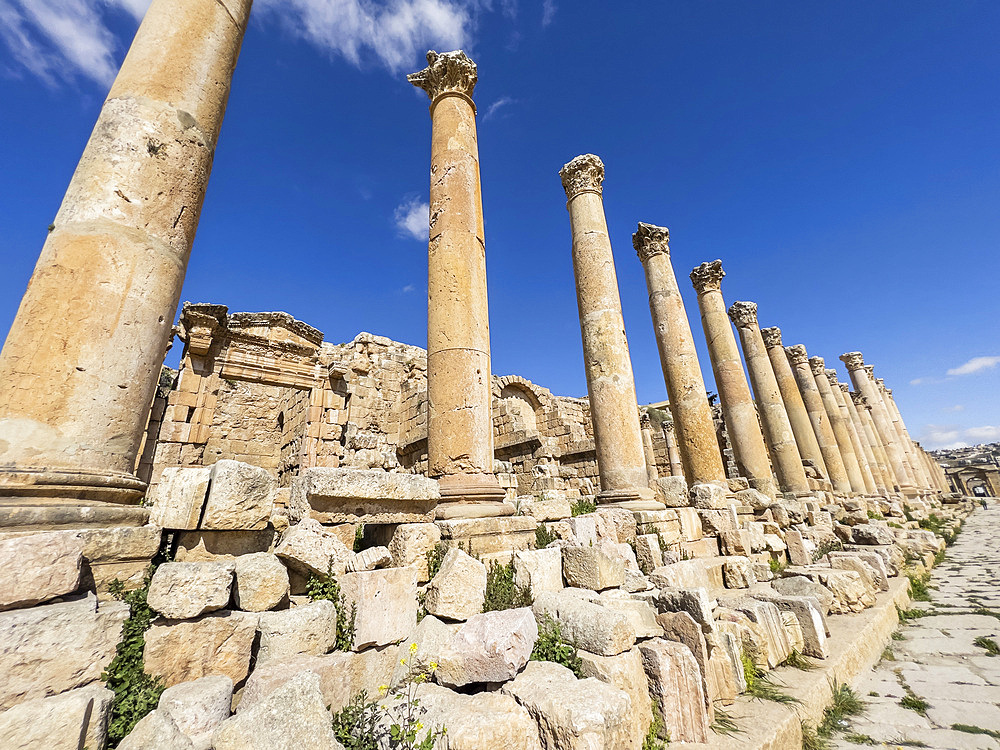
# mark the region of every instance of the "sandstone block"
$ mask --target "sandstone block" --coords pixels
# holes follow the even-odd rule
[[[775,579],[772,583],[772,588],[780,594],[788,596],[811,597],[817,600],[821,611],[824,615],[829,613],[834,603],[834,594],[824,586],[800,575],[794,575],[787,577]]]
[[[195,680],[208,675],[226,675],[235,683],[242,681],[249,671],[251,651],[256,633],[258,614],[229,611],[222,611],[205,615],[195,620],[153,624],[145,636],[144,662],[147,673],[161,676],[168,687],[180,683]]]
[[[485,565],[459,549],[451,548],[445,556],[440,569],[427,588],[425,606],[428,612],[438,617],[453,620],[465,620],[481,611],[484,603],[487,575],[487,570]]]
[[[562,559],[563,575],[568,585],[598,591],[623,585],[625,575],[625,561],[619,556],[609,554],[604,545],[565,547],[562,551]]]
[[[169,748],[173,750],[193,750],[194,746],[190,740],[179,728],[176,723],[167,712],[157,709],[148,714],[139,721],[128,735],[118,745],[118,750],[148,750],[152,748]]]
[[[578,647],[599,655],[612,656],[630,649],[636,641],[635,629],[626,613],[612,610],[582,599],[566,591],[556,592],[545,592],[535,600],[532,609],[538,623],[542,627],[546,614],[559,624],[563,638],[569,642],[575,642]]]
[[[538,628],[532,611],[528,607],[510,610],[489,612],[473,616],[461,627],[441,653],[440,667],[436,674],[437,681],[445,686],[458,687],[473,683],[492,683],[505,682],[513,678],[527,663],[538,636]]]
[[[541,750],[537,725],[529,712],[510,696],[497,692],[485,692],[473,695],[463,695],[433,684],[423,684],[416,689],[416,696],[424,713],[421,720],[426,727],[447,727],[447,745],[450,750],[485,750],[489,748],[502,748],[506,750]]]
[[[726,557],[723,566],[723,575],[726,588],[735,589],[749,588],[757,583],[757,579],[750,559],[745,557]]]
[[[786,530],[784,539],[787,549],[789,561],[792,565],[809,565],[812,561],[811,555],[806,548],[801,533],[795,530]]]
[[[212,467],[168,467],[163,469],[158,483],[151,488],[152,504],[149,522],[165,529],[182,530],[192,530],[197,528],[208,492]]]
[[[562,567],[562,554],[559,548],[547,548],[539,550],[524,550],[516,552],[513,559],[514,569],[514,584],[520,587],[527,587],[531,592],[532,598],[537,597],[542,591],[557,591],[563,588]]]
[[[427,555],[440,542],[441,536],[440,530],[435,523],[409,523],[397,525],[388,546],[394,567],[412,566],[416,568],[418,582],[423,583],[429,580],[427,565]]]
[[[305,519],[291,528],[275,549],[275,554],[284,560],[288,566],[303,574],[313,573],[321,575],[327,573],[331,564],[335,575],[343,574],[346,570],[347,563],[353,553],[336,534],[328,531],[315,519]]]
[[[0,578],[0,610],[29,607],[52,598],[74,592],[79,584],[84,544],[74,532],[44,532],[0,539],[0,570],[4,571]]]
[[[641,747],[642,739],[646,736],[652,717],[652,702],[649,695],[647,681],[640,653],[637,648],[633,648],[616,656],[602,656],[583,651],[578,652],[582,663],[581,670],[585,677],[595,678],[624,692],[629,696],[630,702],[629,712],[626,718],[630,728],[630,736],[637,739],[635,747]]]
[[[98,684],[65,692],[54,696],[26,701],[0,713],[0,746],[7,750],[79,750],[82,741],[83,747],[100,748],[105,747],[107,726],[113,693]]]
[[[148,605],[168,619],[187,619],[228,606],[235,565],[233,563],[211,562],[169,562],[159,566],[153,576],[147,597]]]
[[[650,695],[658,705],[662,720],[672,742],[707,742],[709,737],[709,717],[700,669],[694,657],[685,644],[659,639],[653,639],[638,645],[647,677]]]
[[[392,568],[388,569],[347,573],[339,579],[345,604],[354,615],[355,634],[352,648],[357,651],[370,646],[380,646],[399,641],[407,637],[417,624],[417,595],[416,572],[413,568]]]
[[[222,530],[257,530],[266,528],[271,513],[277,484],[277,478],[267,470],[241,462],[222,458],[213,465],[208,495],[201,525],[203,529]]]
[[[664,588],[657,592],[655,600],[657,608],[660,613],[676,612],[687,612],[700,626],[706,634],[712,631],[714,622],[712,613],[713,609],[713,604],[704,588],[678,588],[670,589]]]
[[[157,709],[168,714],[178,728],[191,742],[195,750],[211,750],[211,742],[214,731],[230,716],[233,691],[233,681],[225,675],[213,675],[188,682],[180,683],[166,689],[161,696]]]
[[[235,582],[233,590],[233,596],[236,607],[244,611],[261,612],[274,609],[286,601],[289,593],[289,582],[288,571],[275,554],[267,553],[254,553],[240,556],[235,559]]]
[[[426,615],[417,625],[408,638],[400,646],[402,653],[406,654],[408,663],[404,665],[397,661],[393,669],[391,682],[385,683],[393,687],[399,685],[411,671],[422,672],[429,672],[431,662],[440,664],[442,654],[462,625],[458,624],[447,624],[432,615]],[[410,648],[414,643],[417,647],[415,651]]]
[[[286,610],[260,613],[258,622],[259,646],[256,659],[258,665],[303,654],[315,655],[328,653],[336,643],[336,625],[337,611],[333,601],[320,600]]]

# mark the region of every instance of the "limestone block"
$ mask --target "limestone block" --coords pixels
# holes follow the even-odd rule
[[[258,665],[303,654],[315,655],[328,653],[335,645],[337,632],[336,627],[337,612],[334,603],[328,600],[320,600],[286,610],[260,613],[258,621],[259,644],[256,659]]]
[[[755,489],[743,489],[736,493],[736,501],[742,505],[750,506],[756,512],[768,509],[774,501],[767,495]]]
[[[168,687],[180,683],[194,680],[209,675],[226,675],[235,683],[242,681],[248,673],[251,653],[257,628],[258,614],[229,611],[222,611],[205,615],[195,620],[153,624],[145,636],[144,662],[147,673],[161,676]]]
[[[326,574],[331,564],[335,575],[343,574],[346,570],[347,563],[353,553],[341,540],[337,535],[328,531],[315,519],[305,519],[291,528],[275,549],[275,554],[284,560],[288,566],[304,574]]]
[[[715,535],[717,536],[726,531],[735,531],[738,527],[738,519],[734,507],[729,507],[724,509],[704,509],[696,510],[701,520],[701,526],[705,535]]]
[[[474,683],[494,683],[505,682],[513,678],[527,663],[538,636],[538,628],[532,611],[528,607],[509,610],[489,612],[473,616],[459,630],[442,651],[440,665],[435,677],[440,684],[450,687],[459,687]]]
[[[662,720],[672,742],[707,742],[709,737],[709,716],[699,667],[694,657],[685,644],[659,639],[653,639],[639,645],[651,697],[658,706]]]
[[[728,623],[720,622],[717,630],[705,639],[711,651],[710,662],[716,657],[725,658],[729,665],[720,667],[730,675],[733,681],[733,686],[717,683],[715,687],[721,695],[738,695],[746,691],[747,687],[746,678],[742,657],[743,652],[741,638],[733,632],[740,627],[737,623]],[[727,675],[721,675],[723,680],[728,679]],[[720,675],[716,674],[715,679],[719,679]],[[713,683],[709,680],[710,688]]]
[[[730,495],[728,490],[713,484],[695,484],[690,487],[690,495],[691,505],[696,508],[719,509],[726,508],[730,503]]]
[[[671,612],[659,614],[656,619],[663,632],[662,638],[668,641],[682,643],[689,649],[697,662],[703,684],[703,693],[706,698],[709,696],[707,679],[709,658],[705,635],[700,625],[686,612]]]
[[[843,554],[853,554],[868,565],[870,567],[881,590],[888,590],[888,578],[891,577],[890,566],[882,555],[875,552],[867,551],[855,551],[851,552],[830,552],[829,556],[831,560]]]
[[[392,568],[388,569],[348,573],[339,578],[345,606],[353,613],[355,633],[352,646],[355,651],[371,646],[382,646],[405,639],[417,624],[417,595],[416,572],[413,568]]]
[[[114,656],[120,637],[122,624],[128,616],[129,606],[123,602],[98,603],[92,594],[81,599],[0,613],[0,699],[0,711],[18,703],[60,693],[95,682]]]
[[[890,528],[868,524],[863,524],[852,527],[852,541],[855,544],[870,545],[886,545],[894,543],[895,538]]]
[[[208,495],[200,528],[215,530],[259,530],[266,528],[272,509],[278,479],[267,470],[234,460],[221,459],[212,466]]]
[[[867,587],[873,591],[888,591],[888,578],[880,571],[858,555],[841,552],[832,552],[827,555],[832,569],[851,570],[859,574]]]
[[[598,519],[595,512],[567,519],[565,523],[569,526],[572,535],[572,539],[577,545],[584,546],[589,546],[596,545],[599,540],[597,523]]]
[[[571,671],[555,663],[532,661],[517,678],[503,686],[502,692],[512,696],[531,714],[538,726],[542,747],[563,750],[589,750],[593,748],[620,748],[624,750],[639,747],[629,720],[630,698],[625,692],[593,678],[577,680]]]
[[[722,552],[725,555],[748,557],[752,553],[752,549],[748,533],[743,529],[723,531],[719,536]]]
[[[162,528],[176,530],[192,530],[197,529],[208,492],[212,467],[165,467],[162,472],[159,480],[151,489],[151,503],[150,522]]]
[[[250,531],[240,530],[218,531],[206,530],[184,531],[176,533],[177,548],[175,558],[176,562],[234,561],[237,556],[270,551],[276,538],[274,529],[267,529]]]
[[[541,628],[544,624],[546,614],[559,624],[564,641],[575,642],[578,647],[599,655],[613,656],[631,648],[636,640],[635,629],[628,615],[582,599],[565,590],[560,592],[545,592],[535,600],[532,610]]]
[[[772,588],[780,594],[788,596],[807,597],[814,597],[819,604],[820,610],[824,615],[829,613],[834,603],[834,595],[828,588],[811,580],[807,576],[793,575],[788,577],[779,578],[772,581]]]
[[[765,541],[769,552],[783,557],[783,554],[786,549],[786,545],[780,536],[773,534],[765,534]]]
[[[812,561],[811,555],[807,550],[804,544],[802,535],[799,531],[793,530],[786,530],[784,540],[787,547],[789,562],[793,565],[809,565]]]
[[[0,746],[6,750],[78,750],[82,747],[101,748],[105,747],[108,718],[114,693],[98,684],[68,691],[54,696],[26,701],[0,713]]]
[[[636,553],[637,561],[641,569],[649,573],[663,565],[662,552],[659,542],[659,538],[654,534],[643,534],[636,537]]]
[[[648,601],[635,598],[628,593],[618,589],[610,589],[601,593],[594,603],[625,614],[635,630],[637,639],[662,636],[662,630],[656,621],[657,613],[655,607]]]
[[[418,474],[393,473],[379,469],[313,467],[305,469],[293,482],[291,495],[293,505],[308,505],[314,514],[327,523],[355,523],[363,520],[373,523],[415,523],[433,521],[433,509],[440,498],[438,481]]]
[[[459,549],[451,548],[445,556],[440,569],[428,586],[425,601],[427,612],[441,618],[453,620],[465,620],[481,611],[484,603],[487,574],[487,570],[485,565]]]
[[[804,638],[802,630],[797,618],[793,613],[789,612],[781,611],[780,614],[789,641],[793,650],[799,653],[803,653],[804,645]]]
[[[683,560],[665,565],[653,570],[648,576],[655,586],[662,588],[695,588],[699,587],[712,588],[715,583],[710,573],[709,565],[702,559]],[[721,577],[717,582],[718,588],[723,584]]]
[[[687,612],[701,627],[706,634],[711,632],[714,624],[713,615],[713,604],[704,588],[664,588],[657,592],[655,600],[657,608],[660,613],[676,612]]]
[[[637,532],[637,521],[634,513],[623,508],[605,507],[598,507],[597,514],[600,518],[611,525],[615,532],[615,542],[632,545],[635,541]]]
[[[118,745],[118,750],[148,750],[152,748],[169,748],[173,750],[194,750],[194,746],[190,739],[180,730],[176,723],[166,711],[157,709],[148,714],[139,721],[128,735]]]
[[[427,565],[427,554],[432,551],[441,539],[441,531],[435,523],[406,523],[397,526],[388,545],[392,560],[392,567],[414,566],[417,571],[417,579],[420,584],[429,580]]]
[[[745,557],[726,557],[723,566],[723,575],[726,588],[735,589],[749,588],[757,583],[757,579],[750,559]]]
[[[655,488],[660,499],[667,507],[672,508],[685,507],[688,502],[688,487],[683,477],[679,476],[671,476],[667,477],[658,478],[655,484]]]
[[[221,609],[228,605],[235,567],[234,563],[212,562],[171,562],[160,565],[154,573],[146,599],[150,607],[169,619],[189,619],[205,613]]]
[[[383,546],[376,546],[365,549],[360,552],[355,553],[348,558],[347,567],[347,572],[357,572],[370,571],[390,565],[392,561],[392,557],[387,547]]]
[[[834,597],[834,601],[829,614],[845,614],[853,612],[861,612],[866,608],[874,605],[876,601],[874,593],[865,583],[857,572],[846,570],[818,569],[809,576],[830,590]]]
[[[761,627],[767,639],[769,668],[773,668],[784,662],[790,653],[792,648],[779,611],[776,605],[768,601],[762,601],[745,597],[737,600],[728,601],[726,605],[747,615],[750,620]]]
[[[74,592],[79,586],[84,543],[74,532],[44,532],[0,539],[0,570],[4,571],[0,578],[0,610],[29,607],[52,598]]]
[[[829,650],[827,636],[827,627],[819,603],[815,598],[808,596],[795,596],[767,595],[767,601],[772,602],[783,613],[791,613],[797,618],[803,642],[800,652],[808,656],[824,659],[829,656]]]
[[[195,750],[211,750],[211,742],[214,731],[230,716],[233,691],[233,682],[229,677],[222,675],[213,675],[188,682],[180,683],[166,689],[160,697],[157,709],[168,714],[178,728],[191,742]]]
[[[224,722],[215,733],[213,740],[214,750],[344,750],[333,734],[330,712],[326,708],[319,676],[306,670],[296,675],[262,699]]]
[[[539,550],[524,550],[516,552],[513,559],[515,585],[529,588],[533,599],[545,591],[557,591],[563,588],[562,567],[562,554],[560,548],[548,548]]]
[[[450,750],[485,750],[489,748],[501,748],[505,750],[541,750],[537,725],[529,712],[510,696],[497,692],[486,692],[473,695],[464,695],[433,684],[423,684],[417,687],[415,696],[423,712],[421,719],[425,727],[447,727],[447,745]]]
[[[767,542],[765,534],[765,524],[762,522],[752,521],[746,525],[744,530],[749,542],[750,548],[753,553],[763,552],[767,550]]]
[[[630,737],[639,738],[635,746],[639,747],[648,730],[652,717],[652,702],[649,695],[647,681],[640,653],[636,647],[615,656],[602,656],[583,651],[577,651],[581,661],[581,671],[585,677],[595,678],[624,692],[629,696],[630,702],[629,712],[626,718],[630,729]]]
[[[704,536],[701,518],[696,508],[689,507],[675,509],[679,519],[682,541],[697,541]]]
[[[411,671],[428,672],[432,663],[440,664],[443,651],[461,627],[461,624],[447,624],[432,615],[426,615],[417,625],[410,635],[400,646],[402,653],[406,654],[407,664],[396,663],[393,669],[391,681],[386,683],[393,687],[399,685]],[[413,643],[417,646],[416,651],[410,649]]]
[[[725,649],[716,644],[710,647],[705,680],[708,690],[708,701],[714,705],[716,701],[730,706],[741,692],[737,683],[731,658]]]
[[[566,498],[540,499],[529,498],[526,502],[522,503],[521,508],[523,513],[531,516],[540,522],[566,519],[571,517],[571,504]]]
[[[474,518],[446,520],[436,522],[440,528],[443,542],[448,546],[464,545],[475,555],[485,555],[494,553],[533,548],[535,541],[535,532],[539,522],[529,516],[508,516],[504,517]]]
[[[607,548],[603,545],[596,546],[579,546],[565,547],[562,551],[563,576],[568,585],[598,591],[609,588],[621,586],[624,581],[625,569],[624,561],[621,557],[608,554]]]
[[[235,581],[233,591],[233,596],[236,607],[244,611],[261,612],[276,608],[287,600],[289,592],[289,582],[288,571],[275,554],[268,553],[255,553],[237,557],[234,564],[235,572]]]

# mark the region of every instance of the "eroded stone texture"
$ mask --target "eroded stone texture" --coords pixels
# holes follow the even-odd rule
[[[451,687],[458,687],[472,683],[500,683],[512,679],[527,663],[538,636],[538,630],[534,616],[528,607],[509,610],[485,613],[473,616],[458,631],[441,652],[439,669],[435,676],[439,683]]]
[[[389,568],[391,569],[348,573],[339,578],[345,607],[349,607],[354,619],[354,631],[353,650],[359,650],[371,646],[381,646],[404,639],[417,624],[417,598],[416,571],[411,568]]]
[[[648,681],[650,695],[658,705],[661,718],[672,742],[707,742],[709,735],[709,719],[700,671],[695,659],[685,644],[659,639],[653,639],[638,645]]]
[[[486,566],[455,547],[446,553],[440,569],[427,588],[425,604],[427,610],[430,614],[452,620],[466,620],[483,609],[487,577]]]
[[[216,530],[258,530],[266,527],[271,514],[277,479],[265,469],[234,460],[222,459],[213,464],[208,496],[206,501],[201,528]]]
[[[542,750],[536,723],[529,712],[510,696],[495,692],[486,692],[473,695],[464,695],[433,684],[423,684],[416,689],[416,696],[422,710],[421,721],[427,729],[441,727],[447,728],[447,741],[449,750],[482,750],[486,748],[502,748],[506,750]]]
[[[437,525],[430,523],[408,523],[397,526],[388,545],[394,567],[412,566],[416,568],[418,582],[426,582],[429,578],[427,566],[427,554],[432,551],[441,540],[441,532]]]
[[[121,750],[146,750],[150,748],[171,748],[175,750],[194,750],[194,746],[190,739],[181,731],[174,720],[166,711],[158,709],[148,714],[140,720],[129,734],[121,742],[118,746]]]
[[[584,651],[578,651],[582,664],[581,669],[584,676],[598,679],[628,694],[630,701],[628,719],[633,737],[645,737],[652,719],[652,703],[649,693],[641,656],[637,648],[633,648],[616,656],[601,656]]]
[[[620,556],[612,554],[602,544],[595,546],[570,546],[562,549],[562,571],[566,582],[570,586],[598,591],[623,585],[625,574],[625,562]]]
[[[318,655],[328,653],[334,646],[337,634],[336,623],[337,614],[334,602],[327,600],[321,600],[280,611],[262,613],[258,617],[259,645],[256,657],[257,664],[265,664],[271,661],[278,661],[302,654]]]
[[[147,596],[148,605],[168,619],[187,619],[226,607],[229,603],[235,565],[231,563],[205,562],[171,562],[161,564],[153,576]]]
[[[347,562],[353,554],[336,534],[328,531],[315,519],[305,519],[291,528],[275,549],[275,554],[286,562],[291,567],[303,573],[325,574],[331,569],[336,574],[343,574],[346,570]]]
[[[223,675],[213,675],[188,682],[180,683],[166,689],[161,696],[157,708],[169,715],[177,727],[191,742],[195,750],[211,750],[212,733],[230,716],[233,691],[233,684],[231,679]]]
[[[560,627],[563,638],[568,642],[575,642],[580,648],[602,656],[613,656],[631,648],[637,639],[635,629],[628,615],[582,599],[565,590],[560,592],[545,592],[535,600],[532,609],[540,627],[544,627],[546,616],[551,617]]]
[[[514,554],[513,562],[514,566],[514,582],[516,586],[529,588],[533,599],[545,591],[557,591],[563,588],[562,563],[562,554],[559,548],[519,551]]]
[[[287,599],[289,590],[289,579],[287,570],[277,557],[270,553],[255,553],[237,557],[234,564],[235,574],[235,581],[233,589],[233,597],[236,607],[244,611],[261,612],[276,608]]]
[[[258,614],[224,611],[205,615],[197,619],[166,624],[154,623],[145,635],[144,664],[148,674],[162,677],[167,687],[210,675],[226,675],[236,684],[244,679],[249,671],[251,651],[257,629]]]
[[[158,482],[150,491],[152,506],[150,517],[151,522],[166,529],[191,530],[197,529],[208,492],[208,488],[212,469],[208,467],[168,467],[163,469]]]
[[[68,691],[54,696],[26,701],[0,713],[0,746],[8,750],[80,750],[81,746],[85,748],[104,748],[106,741],[107,724],[114,693],[98,684]]]
[[[74,592],[79,584],[84,545],[83,540],[72,532],[53,532],[19,536],[0,540],[0,569],[3,573],[0,577],[0,610],[28,607],[55,597]]]

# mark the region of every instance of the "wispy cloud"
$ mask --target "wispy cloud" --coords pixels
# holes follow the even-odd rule
[[[961,376],[973,374],[996,367],[1000,362],[1000,356],[982,356],[980,357],[974,357],[958,367],[948,370],[946,375],[953,376]]]
[[[429,203],[415,197],[408,197],[394,210],[394,219],[397,229],[401,235],[410,237],[427,242],[428,237],[429,211]]]
[[[410,293],[415,291],[416,290],[416,286],[412,284],[408,284],[403,287],[401,291],[404,293]]]
[[[541,20],[542,27],[546,27],[551,24],[557,11],[557,7],[554,0],[543,0],[542,9],[542,22]]]
[[[955,425],[925,425],[919,441],[923,446],[931,450],[959,448],[977,444],[1000,441],[1000,426],[988,425],[966,428]]]
[[[488,120],[494,117],[500,109],[516,102],[516,100],[508,96],[503,96],[491,104],[489,106],[484,116],[484,120]]]
[[[944,411],[953,412],[959,412],[964,411],[965,408],[964,405],[959,404],[943,408]]]

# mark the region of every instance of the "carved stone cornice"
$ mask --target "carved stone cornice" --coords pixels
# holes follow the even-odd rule
[[[179,332],[178,336],[187,347],[188,351],[191,355],[201,357],[208,354],[213,341],[226,327],[228,319],[228,306],[203,303],[194,304],[185,302],[183,306],[179,322]]]
[[[698,294],[710,291],[718,291],[721,287],[721,280],[726,275],[723,269],[721,260],[718,259],[710,262],[705,262],[691,271],[690,278]]]
[[[745,301],[736,301],[730,307],[728,311],[729,317],[737,328],[751,328],[756,327],[758,323],[757,314],[757,307],[756,303]]]
[[[665,227],[639,222],[637,231],[632,236],[633,246],[637,253],[640,260],[644,265],[654,255],[663,254],[669,256],[669,230]]]
[[[559,174],[568,200],[583,192],[593,192],[602,196],[602,186],[605,174],[604,165],[600,158],[592,154],[584,154],[576,157],[562,167]]]
[[[770,348],[777,346],[781,348],[782,344],[781,331],[779,327],[774,326],[760,329],[764,341],[765,347]]]
[[[808,363],[815,377],[816,376],[823,376],[825,373],[825,362],[822,357],[815,356],[808,358]]]
[[[420,71],[408,75],[407,80],[415,86],[424,90],[433,101],[443,94],[450,93],[459,94],[470,99],[478,79],[477,66],[462,50],[440,53],[433,50],[427,52],[428,67]]]
[[[809,359],[807,351],[804,345],[800,344],[785,347],[785,352],[791,364],[794,365],[807,364]]]
[[[856,370],[864,366],[863,357],[862,353],[854,351],[842,354],[839,358],[845,365],[849,371]]]

